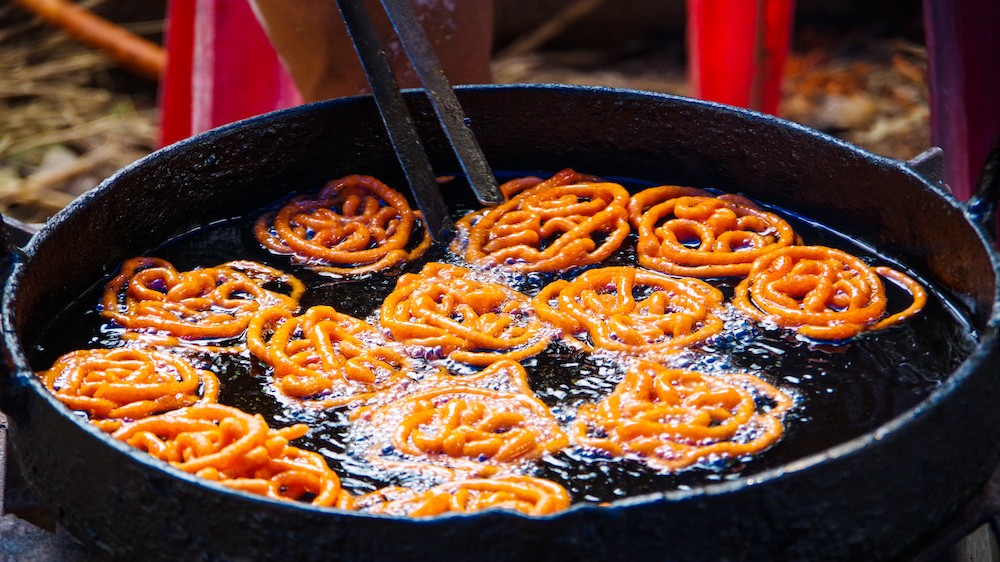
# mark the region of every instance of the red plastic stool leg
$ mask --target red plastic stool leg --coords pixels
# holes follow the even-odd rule
[[[688,23],[689,67],[693,97],[759,110],[773,114],[777,113],[781,94],[781,80],[789,46],[793,21],[794,0],[688,0]]]
[[[170,0],[166,33],[167,66],[160,93],[161,125],[160,145],[166,145],[202,131],[244,118],[301,103],[301,99],[290,77],[282,65],[246,0]]]

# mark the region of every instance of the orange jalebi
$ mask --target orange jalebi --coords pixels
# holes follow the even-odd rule
[[[417,517],[438,515],[443,513],[472,512],[493,508],[514,510],[530,515],[546,515],[560,511],[568,507],[570,503],[570,497],[567,491],[557,483],[544,479],[526,476],[509,476],[505,477],[469,479],[441,484],[422,492],[400,487],[384,488],[357,498],[356,509],[372,513]]]
[[[522,271],[559,271],[601,262],[617,249],[629,233],[627,215],[628,193],[621,185],[606,182],[565,169],[545,182],[533,178],[524,178],[506,183],[502,190],[509,195],[515,193],[506,203],[468,215],[457,222],[460,233],[452,249],[471,263],[503,266]]]
[[[362,338],[366,333],[373,334],[374,328],[362,320],[340,313],[328,306],[313,306],[301,315],[293,317],[281,309],[270,309],[262,312],[253,319],[247,332],[247,342],[252,353],[273,368],[274,385],[284,394],[291,397],[309,400],[311,405],[330,407],[363,402],[372,397],[377,391],[386,389],[405,378],[406,359],[388,347],[366,342]]]
[[[49,370],[37,373],[46,387],[62,402],[74,410],[87,412],[91,422],[104,431],[112,432],[126,422],[191,405],[197,402],[214,402],[217,398],[220,382],[211,371],[197,369],[182,357],[154,351],[118,348],[73,351],[60,357]]]
[[[371,176],[351,175],[330,182],[314,197],[301,196],[293,199],[275,213],[263,215],[256,221],[254,229],[257,239],[266,247],[279,254],[290,254],[296,262],[304,264],[315,270],[338,274],[358,274],[386,269],[416,258],[423,254],[430,245],[431,240],[420,219],[420,213],[411,209],[403,195]],[[410,249],[413,234],[422,238]]]
[[[572,281],[560,280],[547,285],[533,300],[534,307],[541,318],[560,328],[569,343],[587,350],[602,349],[629,354],[640,354],[670,351],[702,341],[719,332],[724,324],[717,312],[724,298],[719,290],[697,279],[679,279],[631,267],[606,267],[585,272]],[[584,341],[588,335],[592,343]]]
[[[524,369],[515,361],[501,361],[492,365],[481,373],[472,377],[449,376],[451,384],[430,383],[431,389],[417,392],[375,408],[360,410],[352,416],[356,423],[366,426],[377,435],[367,443],[374,455],[382,454],[389,444],[394,454],[402,456],[404,464],[427,463],[477,475],[491,475],[515,463],[537,459],[545,454],[558,451],[568,445],[568,439],[547,407],[535,397],[529,387]],[[503,385],[506,390],[476,386],[486,383],[494,385],[493,375],[501,375],[509,379]]]
[[[139,257],[125,261],[118,275],[107,284],[102,299],[102,314],[128,330],[150,332],[184,340],[200,340],[233,338],[241,335],[256,312],[269,307],[277,307],[290,311],[297,309],[299,299],[305,287],[297,278],[258,263],[247,261],[228,262],[215,267],[179,272],[169,263],[159,258]],[[282,283],[289,288],[289,295],[263,288],[271,283]]]
[[[654,363],[642,361],[632,366],[624,379],[607,398],[597,404],[586,404],[580,407],[575,425],[576,443],[606,451],[614,456],[635,455],[651,466],[666,471],[676,471],[701,462],[749,455],[759,452],[775,443],[783,433],[782,418],[793,402],[790,397],[757,377],[745,374],[703,375],[690,370],[670,369]],[[757,399],[771,403],[765,407],[757,404]]]
[[[406,274],[400,277],[394,290],[386,299],[381,308],[380,321],[391,333],[394,339],[405,344],[436,348],[453,360],[473,365],[485,365],[501,359],[522,359],[539,353],[547,346],[549,338],[545,333],[526,296],[504,285],[476,280],[470,269],[439,263],[428,263],[419,274]]]
[[[922,286],[906,274],[888,267],[870,267],[860,259],[840,250],[819,246],[794,246],[781,249],[756,259],[747,277],[736,287],[733,304],[757,321],[770,321],[781,326],[795,329],[803,336],[823,340],[837,340],[853,337],[862,332],[882,329],[898,323],[918,313],[926,303],[927,295]],[[886,316],[887,300],[883,284],[879,276],[888,278],[905,288],[912,295],[912,303],[902,311]]]
[[[669,274],[694,277],[746,276],[752,260],[775,249],[794,244],[796,237],[790,225],[775,214],[764,211],[747,199],[737,195],[722,195],[717,197],[696,188],[673,186],[659,186],[634,194],[629,204],[630,221],[638,232],[637,254],[640,265]]]
[[[232,488],[283,500],[309,499],[313,505],[332,506],[349,500],[341,489],[340,480],[320,455],[291,446],[287,442],[304,435],[309,430],[305,424],[298,424],[282,429],[272,430],[260,415],[252,416],[238,409],[216,404],[204,404],[178,410],[125,425],[114,433],[114,437],[178,468]]]

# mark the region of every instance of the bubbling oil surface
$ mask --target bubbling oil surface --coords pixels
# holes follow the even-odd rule
[[[678,353],[667,366],[688,368],[708,373],[739,372],[753,373],[795,397],[795,405],[785,419],[785,434],[775,446],[751,458],[705,464],[675,473],[661,473],[636,460],[616,459],[572,446],[529,467],[530,474],[557,481],[569,490],[575,501],[600,502],[641,494],[697,487],[711,482],[745,477],[817,453],[870,431],[913,407],[930,394],[969,355],[977,339],[974,330],[942,293],[922,279],[931,296],[923,312],[899,326],[836,344],[805,341],[788,330],[757,325],[730,308],[725,315],[725,331],[702,344]],[[348,280],[320,275],[261,248],[251,233],[254,217],[239,217],[209,226],[168,243],[148,254],[168,260],[180,271],[240,259],[253,259],[297,276],[308,286],[300,309],[322,304],[359,318],[370,318],[393,288],[400,274],[419,271],[430,260],[466,265],[442,248],[433,247],[423,258],[392,271]],[[262,416],[275,428],[303,422],[311,426],[308,434],[293,444],[322,454],[350,492],[362,493],[387,485],[412,483],[383,473],[352,453],[347,409],[322,410],[307,408],[275,394],[267,366],[245,352],[241,354],[197,354],[222,382],[219,402]],[[584,353],[554,341],[543,354],[523,361],[532,389],[562,423],[570,423],[579,404],[603,400],[625,376],[622,362],[613,356]],[[62,354],[75,349],[118,346],[120,331],[106,328],[97,308],[104,280],[60,315],[32,356],[35,369],[46,369]],[[806,244],[834,246],[878,265],[892,263],[834,231],[778,209],[769,209],[789,221]],[[506,275],[509,284],[530,296],[556,277],[552,274]],[[603,265],[635,265],[635,233]],[[907,295],[888,282],[890,309],[905,307]],[[735,281],[714,279],[709,282],[722,290],[728,303]],[[467,199],[454,208],[456,219],[472,208]],[[648,184],[615,179],[635,191]],[[468,193],[462,184],[447,187],[448,192]],[[561,275],[570,278],[583,270]]]

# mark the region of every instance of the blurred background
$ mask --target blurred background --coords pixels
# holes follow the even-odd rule
[[[143,76],[122,66],[104,50],[88,46],[11,0],[0,5],[0,210],[26,222],[40,222],[120,168],[155,149],[160,139],[160,78]],[[831,134],[885,156],[908,160],[930,146],[926,48],[920,0],[798,0],[794,7],[790,52],[781,79],[778,115]],[[567,83],[631,88],[684,95],[691,94],[686,6],[684,0],[541,0],[535,1],[495,0],[493,80],[498,83]],[[164,40],[167,1],[89,0],[79,4],[127,31],[160,45]]]

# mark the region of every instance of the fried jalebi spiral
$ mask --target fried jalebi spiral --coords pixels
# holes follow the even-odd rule
[[[420,219],[420,213],[411,209],[405,197],[373,177],[360,175],[352,175],[330,182],[314,197],[301,196],[293,199],[274,213],[262,215],[255,223],[255,235],[262,245],[279,254],[290,254],[293,260],[318,271],[349,275],[383,270],[419,257],[430,245],[431,240]],[[415,236],[421,239],[411,249],[411,238]]]
[[[560,280],[547,285],[533,300],[535,310],[541,318],[562,329],[567,342],[588,351],[601,349],[634,355],[670,351],[700,342],[721,331],[724,323],[716,313],[724,298],[719,290],[700,280],[688,278],[679,279],[631,267],[607,267],[587,271],[572,281]]]
[[[926,303],[927,295],[923,287],[908,275],[888,267],[870,267],[860,259],[840,250],[819,246],[793,246],[775,251],[756,260],[747,277],[736,287],[733,304],[748,315],[759,321],[770,321],[780,326],[794,329],[803,336],[821,340],[838,340],[853,337],[863,332],[882,329],[899,323],[919,313]],[[880,276],[888,278],[908,291],[912,298],[911,304],[902,311],[886,316],[887,298]]]
[[[562,486],[549,480],[526,476],[508,476],[506,477],[469,479],[441,484],[422,492],[400,487],[384,488],[357,498],[355,508],[363,512],[415,517],[431,516],[445,513],[474,512],[492,508],[514,510],[530,515],[546,515],[566,509],[570,503],[570,496]]]
[[[214,402],[217,398],[220,382],[211,371],[197,369],[181,357],[155,351],[117,348],[73,351],[60,357],[49,370],[37,373],[45,385],[62,402],[72,409],[87,412],[91,422],[105,432],[117,430],[124,421],[135,420],[202,402]]]
[[[705,375],[688,370],[666,368],[654,363],[642,361],[632,366],[624,379],[607,398],[597,404],[586,404],[580,407],[575,425],[575,440],[579,444],[603,450],[614,456],[635,455],[652,467],[666,471],[676,471],[701,462],[745,456],[762,451],[777,441],[783,433],[782,418],[793,402],[790,397],[757,377],[745,374]],[[757,400],[770,403],[768,407],[759,406]]]
[[[374,332],[374,328],[362,320],[340,313],[328,306],[313,306],[300,316],[292,316],[281,309],[269,309],[254,317],[247,332],[247,342],[252,353],[273,368],[274,385],[285,395],[309,401],[312,406],[332,407],[363,402],[405,377],[406,359],[390,348],[366,342],[361,336]]]
[[[797,238],[790,225],[775,214],[764,211],[747,199],[737,195],[722,195],[717,197],[696,188],[673,186],[660,186],[645,190],[632,196],[629,206],[630,221],[638,232],[637,255],[641,266],[677,276],[707,277],[746,276],[753,260],[773,250],[794,244]]]
[[[381,307],[380,322],[391,332],[393,339],[405,344],[438,349],[445,355],[458,362],[482,366],[503,359],[520,360],[539,353],[547,346],[549,339],[525,295],[500,284],[475,280],[470,269],[439,263],[428,263],[419,274],[406,274],[400,277],[394,290],[386,299]]]
[[[502,361],[471,377],[451,376],[451,386],[435,385],[431,389],[414,393],[381,406],[356,412],[353,417],[356,422],[367,426],[385,437],[372,439],[368,446],[379,455],[390,445],[394,454],[401,455],[405,460],[431,464],[472,472],[477,475],[490,475],[515,463],[537,459],[547,453],[553,453],[568,445],[568,439],[549,410],[529,389],[525,370],[515,361]],[[507,391],[475,386],[490,380],[493,374],[508,376]]]
[[[289,445],[289,441],[303,436],[309,430],[305,424],[297,424],[283,429],[271,430],[260,415],[252,416],[238,409],[216,404],[206,404],[185,408],[125,425],[114,433],[114,437],[182,470],[233,488],[278,499],[289,500],[307,499],[317,506],[336,506],[343,493],[338,476],[331,470],[321,456]]]
[[[257,311],[276,306],[289,311],[297,310],[299,298],[304,291],[304,285],[297,278],[261,264],[248,261],[228,262],[215,267],[179,272],[169,263],[159,258],[139,257],[125,261],[118,275],[107,284],[102,299],[102,315],[129,330],[148,331],[189,341],[196,340],[233,338],[241,335]],[[283,294],[263,287],[274,282],[288,286],[289,294]]]
[[[619,247],[630,231],[627,218],[628,193],[622,185],[606,182],[567,169],[551,178],[524,189],[538,178],[525,178],[506,184],[505,194],[521,191],[502,204],[467,216],[457,222],[460,232],[466,235],[457,238],[452,250],[472,263],[501,266],[528,272],[560,271],[601,262]],[[460,245],[465,240],[464,252]]]

